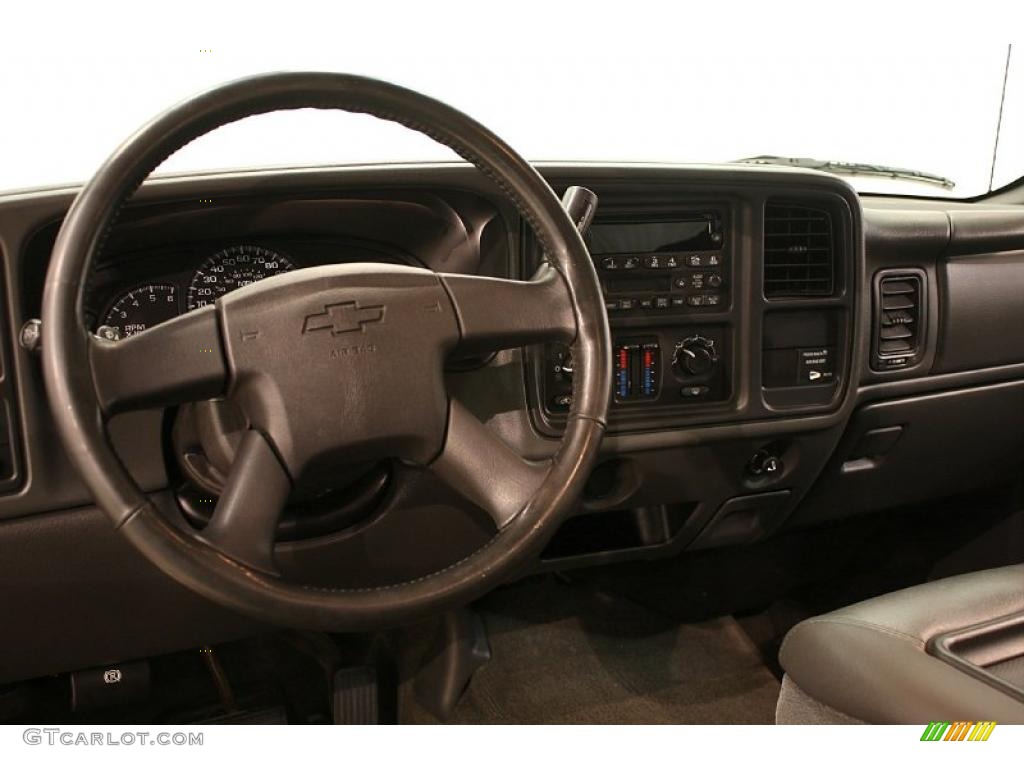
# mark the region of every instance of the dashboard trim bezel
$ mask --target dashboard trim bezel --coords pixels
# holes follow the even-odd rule
[[[719,312],[702,312],[670,320],[687,329],[715,325],[732,324],[732,371],[731,394],[728,401],[679,406],[654,413],[654,407],[629,413],[619,410],[610,414],[609,435],[641,434],[653,431],[753,423],[823,414],[819,429],[841,422],[848,413],[860,372],[860,355],[851,352],[838,358],[837,385],[827,387],[832,393],[827,403],[772,405],[761,382],[761,322],[766,312],[833,308],[845,318],[838,348],[860,349],[864,342],[857,338],[865,308],[863,295],[851,288],[864,281],[863,235],[858,198],[850,187],[840,179],[816,173],[800,179],[787,178],[788,185],[780,188],[778,178],[763,184],[759,174],[744,174],[738,168],[735,173],[716,175],[693,170],[670,179],[640,177],[626,181],[589,178],[583,173],[550,176],[549,180],[557,188],[578,183],[591,185],[603,201],[613,196],[613,215],[620,215],[619,196],[630,198],[624,207],[642,213],[673,206],[681,211],[727,205],[733,229],[730,250],[730,307]],[[762,260],[760,252],[765,203],[779,199],[814,200],[838,214],[841,231],[837,240],[842,246],[837,256],[843,266],[833,296],[809,299],[769,299],[763,295],[761,276]],[[536,431],[552,437],[558,433],[563,420],[547,407],[541,385],[543,360],[535,351],[527,360],[531,415]],[[624,328],[645,327],[643,318],[613,319],[613,334]],[[527,237],[523,271],[528,272],[538,261]],[[799,397],[819,388],[805,386],[792,388]]]

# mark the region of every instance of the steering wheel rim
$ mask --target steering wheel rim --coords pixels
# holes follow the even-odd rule
[[[64,445],[92,495],[128,540],[163,572],[190,589],[229,608],[276,624],[349,631],[399,624],[470,601],[495,586],[538,551],[579,494],[596,459],[610,402],[610,337],[599,284],[582,239],[551,189],[534,168],[489,130],[457,110],[419,93],[377,80],[335,73],[278,73],[237,80],[178,104],[140,129],[116,150],[74,200],[56,241],[45,285],[43,308],[43,370],[51,408]],[[429,273],[412,269],[320,267],[257,283],[221,298],[217,303],[120,342],[102,342],[83,325],[86,276],[121,207],[154,169],[185,144],[220,126],[260,113],[309,107],[365,113],[410,127],[449,147],[490,177],[530,225],[552,266],[528,282]],[[331,588],[294,583],[277,576],[259,551],[243,546],[226,555],[215,522],[241,539],[256,537],[243,531],[277,525],[246,485],[259,477],[279,478],[262,483],[284,503],[291,479],[311,458],[281,436],[308,422],[308,414],[284,403],[281,417],[251,382],[264,376],[275,358],[247,351],[280,348],[262,339],[245,348],[245,330],[268,304],[304,311],[303,335],[310,323],[330,333],[308,334],[310,346],[352,329],[329,307],[366,308],[382,290],[389,296],[387,332],[425,322],[410,308],[428,306],[438,317],[430,340],[438,349],[422,360],[434,387],[441,372],[438,363],[453,348],[504,348],[554,338],[572,342],[576,366],[573,402],[560,447],[552,460],[539,467],[519,458],[443,390],[445,412],[439,451],[437,413],[425,395],[423,428],[403,443],[403,452],[454,484],[465,483],[467,497],[492,512],[500,530],[483,548],[444,569],[412,581],[371,589]],[[213,514],[212,531],[193,536],[163,516],[132,479],[109,443],[105,420],[120,410],[204,399],[217,393],[219,384],[249,404],[251,428],[240,450],[237,497]],[[325,311],[308,314],[312,293]],[[388,369],[390,356],[383,353],[376,364]]]

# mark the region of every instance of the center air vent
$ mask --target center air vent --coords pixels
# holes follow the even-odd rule
[[[916,362],[924,332],[924,314],[922,302],[922,277],[915,273],[890,273],[882,273],[878,280],[876,298],[875,346],[875,367],[880,370],[908,367]]]
[[[831,215],[825,210],[798,205],[776,203],[766,205],[764,227],[764,294],[768,298],[831,296],[834,289],[834,236]]]

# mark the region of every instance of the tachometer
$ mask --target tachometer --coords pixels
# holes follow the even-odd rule
[[[146,284],[125,293],[114,302],[104,319],[100,331],[101,336],[113,340],[134,335],[173,318],[179,314],[178,290],[173,284]]]
[[[262,279],[293,270],[295,266],[281,254],[263,247],[247,245],[240,245],[227,248],[213,255],[195,272],[188,290],[187,307],[190,311],[213,303],[220,297],[231,291]]]

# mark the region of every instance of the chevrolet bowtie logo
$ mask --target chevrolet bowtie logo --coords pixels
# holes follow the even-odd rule
[[[323,312],[309,315],[305,319],[302,333],[324,330],[330,330],[333,335],[340,335],[346,333],[358,331],[364,331],[367,324],[382,322],[386,308],[382,305],[359,307],[357,302],[351,301],[334,304],[326,305]]]

